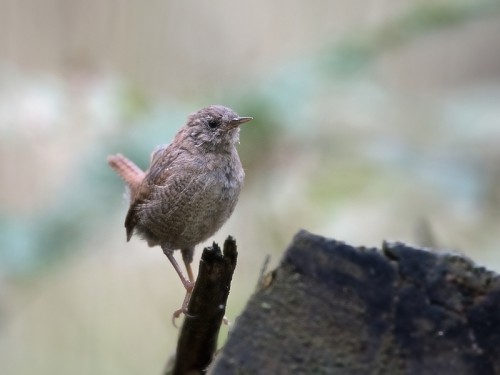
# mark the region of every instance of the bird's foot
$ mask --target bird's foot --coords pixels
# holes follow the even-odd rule
[[[186,317],[192,317],[192,315],[189,315],[188,312],[187,308],[183,307],[181,307],[173,312],[172,319],[172,323],[175,328],[179,328],[178,327],[176,323],[176,319],[180,317],[183,313]]]
[[[177,328],[176,321],[176,319],[180,317],[183,313],[186,317],[191,317],[193,316],[188,314],[188,307],[192,292],[194,286],[194,282],[187,282],[189,283],[183,285],[186,287],[186,293],[182,304],[180,308],[174,311],[173,315],[172,316],[172,321],[173,325]]]

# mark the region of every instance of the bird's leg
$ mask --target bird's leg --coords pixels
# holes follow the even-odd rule
[[[192,270],[191,273],[188,269],[189,280],[185,277],[179,265],[175,259],[173,255],[173,250],[172,250],[163,246],[162,245],[162,249],[164,253],[173,266],[186,290],[186,294],[184,300],[180,309],[174,311],[173,316],[173,322],[175,327],[175,319],[179,317],[182,313],[187,314],[187,307],[191,294],[194,284],[193,280],[191,280],[192,276]]]
[[[174,250],[166,249],[162,247],[164,253],[173,266],[186,290],[192,290],[193,286],[193,283],[185,277],[179,265],[175,259],[173,255],[173,251]]]
[[[193,283],[194,283],[194,277],[191,266],[192,260],[193,262],[194,249],[192,246],[191,248],[181,249],[182,256],[183,260],[188,276],[189,280]]]
[[[182,249],[181,250],[183,260],[188,276],[189,281],[192,286],[190,289],[186,288],[186,293],[182,305],[180,309],[174,312],[174,320],[178,317],[183,313],[187,315],[188,306],[191,296],[194,285],[194,277],[192,269],[191,264],[193,260],[194,251],[194,247]]]

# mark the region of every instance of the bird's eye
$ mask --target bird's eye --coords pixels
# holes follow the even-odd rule
[[[208,120],[208,125],[211,129],[215,129],[219,126],[219,122],[216,119],[212,118]]]

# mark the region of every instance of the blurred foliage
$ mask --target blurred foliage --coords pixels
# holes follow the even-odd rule
[[[353,73],[366,66],[376,57],[390,49],[409,43],[414,39],[423,37],[447,27],[457,26],[466,22],[471,22],[480,17],[496,15],[500,10],[500,2],[496,0],[473,1],[467,0],[441,0],[439,1],[425,1],[418,5],[410,11],[395,19],[384,24],[380,28],[358,32],[342,41],[339,45],[334,45],[327,54],[324,63],[326,68],[338,76]]]
[[[423,2],[399,17],[383,25],[347,36],[339,43],[315,56],[288,63],[253,86],[220,98],[220,102],[231,103],[241,114],[255,116],[255,121],[244,129],[245,140],[239,147],[248,175],[273,173],[273,163],[282,163],[276,159],[276,150],[310,147],[312,153],[323,147],[325,152],[333,152],[332,139],[322,145],[323,134],[309,132],[315,109],[313,102],[320,101],[328,85],[323,78],[345,79],[345,72],[356,73],[349,84],[356,88],[360,78],[359,69],[370,65],[378,54],[443,28],[453,26],[498,13],[500,9],[500,1],[455,1]],[[119,122],[128,126],[96,141],[90,149],[79,157],[79,162],[60,188],[56,205],[26,217],[17,216],[12,212],[0,215],[0,265],[3,274],[18,277],[31,276],[78,250],[78,246],[88,234],[105,232],[107,214],[117,208],[116,192],[123,188],[121,182],[103,166],[107,153],[122,152],[143,167],[147,166],[150,152],[158,143],[157,139],[166,140],[171,138],[193,105],[167,105],[154,102],[136,86],[126,85],[118,89]],[[333,191],[339,194],[361,188],[374,172],[368,167],[349,163],[341,180],[325,171],[310,188],[310,193],[320,206]],[[338,153],[346,151],[341,141],[337,146]]]
[[[151,110],[151,104],[152,100],[137,85],[130,85],[122,90],[121,93],[120,107],[122,108],[123,118],[125,122],[135,121],[133,120],[139,119],[146,113]]]

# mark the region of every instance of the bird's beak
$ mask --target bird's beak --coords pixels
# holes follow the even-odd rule
[[[253,117],[236,117],[231,120],[231,125],[235,126],[234,127],[238,126],[242,124],[250,121],[253,120]]]

